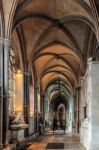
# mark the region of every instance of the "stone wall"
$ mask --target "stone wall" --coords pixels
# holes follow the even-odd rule
[[[91,144],[91,149],[94,150],[99,150],[99,62],[95,62],[92,64],[92,68],[90,69],[92,69],[91,73],[92,83],[92,97],[90,106],[91,114],[91,140],[90,138],[91,143],[90,146]]]
[[[91,122],[90,123],[91,113],[90,107],[91,99],[92,87],[91,74],[91,63],[89,60],[87,67],[86,73],[84,77],[82,78],[81,79],[81,87],[80,102],[80,120],[81,124],[80,131],[80,135],[81,143],[85,146],[87,150],[89,150],[90,144],[90,136],[91,138],[90,134],[91,126],[90,128]]]
[[[81,118],[81,128],[80,133],[81,141],[86,148],[88,150],[99,150],[99,133],[98,135],[99,129],[99,98],[99,62],[95,62],[89,61],[88,64],[87,70],[86,72],[87,76],[86,80],[87,86],[85,87],[81,87]],[[82,112],[83,104],[84,106],[86,101],[87,107],[87,118],[84,119],[83,116],[83,110]],[[83,90],[87,91],[86,92],[85,100],[84,98],[83,100],[84,95]],[[83,89],[84,88],[86,89]]]

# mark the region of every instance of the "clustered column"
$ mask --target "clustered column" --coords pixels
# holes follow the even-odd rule
[[[80,105],[80,87],[78,87],[77,90],[77,133],[79,133],[79,129],[80,125],[79,123],[80,119],[80,114],[79,113],[80,107],[79,103]]]
[[[38,132],[38,105],[37,101],[38,89],[37,85],[35,83],[34,96],[34,129],[35,133]]]
[[[0,148],[2,148],[2,141],[3,143],[2,139],[3,141],[2,137],[3,133],[2,134],[3,127],[3,123],[2,125],[3,119],[3,39],[0,39]]]
[[[28,72],[24,72],[24,111],[25,121],[28,125],[29,123],[29,80],[30,76],[29,76]],[[29,136],[29,129],[27,128],[25,132],[25,137]]]
[[[9,71],[8,69],[9,65],[8,67],[9,63],[9,55],[10,41],[7,39],[2,39],[4,38],[0,39],[0,147],[2,147],[2,143],[6,145],[7,143],[8,145],[8,133],[9,117],[8,107],[9,95]]]
[[[74,114],[74,100],[72,96],[69,103],[69,132],[72,133],[73,132],[73,128]]]
[[[4,144],[8,144],[8,130],[9,126],[8,128],[9,122],[9,118],[8,109],[9,95],[9,68],[8,70],[9,66],[9,55],[10,41],[6,39],[4,39],[4,45],[3,49],[4,47],[3,56],[3,62],[4,66],[3,71],[3,78],[4,76],[3,81],[3,96],[4,94],[3,99],[3,142]]]

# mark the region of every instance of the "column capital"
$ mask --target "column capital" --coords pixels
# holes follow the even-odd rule
[[[3,44],[6,46],[11,46],[11,40],[9,39],[4,38],[0,37],[0,45],[4,45]]]

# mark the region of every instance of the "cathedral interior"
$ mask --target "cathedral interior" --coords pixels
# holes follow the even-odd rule
[[[99,0],[0,0],[0,150],[41,150],[50,149],[80,150],[99,150],[99,71]]]

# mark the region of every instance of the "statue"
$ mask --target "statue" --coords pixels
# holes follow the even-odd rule
[[[18,113],[14,119],[11,123],[12,124],[25,124],[24,118],[22,113]]]

